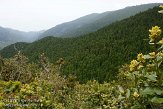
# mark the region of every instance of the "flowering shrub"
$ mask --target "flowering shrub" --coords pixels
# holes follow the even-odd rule
[[[160,10],[159,13],[163,13],[163,10]],[[160,8],[163,8],[163,5],[161,5]]]

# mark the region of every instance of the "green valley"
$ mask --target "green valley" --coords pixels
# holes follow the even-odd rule
[[[76,75],[81,82],[85,82],[89,80],[95,79],[101,82],[110,80],[114,79],[117,74],[119,68],[125,63],[129,62],[129,60],[136,56],[140,52],[147,53],[150,49],[148,45],[148,32],[147,30],[154,25],[160,26],[161,28],[163,24],[162,19],[162,15],[156,12],[160,9],[158,8],[154,8],[147,11],[138,14],[129,18],[117,22],[103,28],[93,33],[74,38],[63,38],[47,37],[26,45],[25,46],[20,43],[15,44],[21,52],[25,55],[29,57],[30,61],[34,61],[37,62],[38,57],[42,52],[48,57],[51,62],[55,63],[59,58],[63,58],[65,62],[63,69],[63,74],[71,74]],[[10,57],[14,55],[14,44],[5,48],[1,52],[2,56],[6,57]],[[19,45],[23,47],[23,49],[19,49]]]

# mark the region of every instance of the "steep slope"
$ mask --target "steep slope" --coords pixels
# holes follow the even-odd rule
[[[137,13],[142,12],[150,8],[154,8],[152,7],[156,6],[160,4],[144,4],[146,5],[142,5],[129,7],[115,11],[101,13],[101,14],[96,13],[85,16],[80,18],[73,21],[67,22],[56,26],[46,31],[42,34],[41,34],[40,38],[42,38],[48,36],[63,37],[67,37],[78,36],[83,35],[87,33],[93,32],[99,29],[116,21],[123,20],[121,19],[127,18],[136,14]]]
[[[131,17],[118,22],[114,23],[99,30],[93,33],[88,34],[80,37],[70,38],[65,38],[47,37],[32,43],[24,47],[22,50],[23,53],[28,56],[31,61],[36,61],[39,55],[44,52],[49,58],[50,62],[56,62],[61,56],[65,60],[65,64],[63,67],[63,74],[72,74],[76,75],[81,82],[85,82],[90,79],[95,79],[100,81],[100,82],[108,80],[115,78],[117,73],[117,69],[123,64],[127,62],[131,59],[137,55],[137,53],[141,52],[145,53],[149,51],[148,41],[142,40],[143,39],[148,39],[148,29],[153,26],[157,25],[163,28],[163,24],[162,15],[158,13],[159,8],[154,8]],[[1,54],[5,57],[9,57],[15,55],[9,51],[13,51],[13,45],[5,48],[1,50]],[[16,46],[20,46],[18,42]]]
[[[31,42],[37,39],[38,39],[38,37],[42,32],[43,31],[33,32],[26,32],[15,30],[13,29],[0,27],[0,49],[4,47],[13,43],[20,42]]]
[[[74,30],[75,29],[82,27],[87,24],[94,22],[103,16],[99,16],[99,14],[97,13],[92,13],[94,14],[87,15],[85,16],[70,22],[68,22],[58,25],[57,26],[50,29],[44,32],[41,36],[41,37],[54,35],[55,36],[60,36],[64,35],[64,34]]]

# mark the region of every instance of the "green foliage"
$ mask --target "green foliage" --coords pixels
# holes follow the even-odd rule
[[[22,83],[26,83],[32,81],[37,74],[38,70],[39,70],[37,65],[33,63],[28,63],[28,59],[19,52],[17,52],[19,53],[12,58],[8,59],[3,59],[1,56],[0,62],[1,60],[0,79],[4,80],[5,81],[10,81],[8,80],[17,81],[21,81]]]
[[[17,42],[19,43],[12,44],[9,46],[8,46],[4,48],[9,50],[5,50],[3,51],[2,49],[3,53],[1,54],[5,54],[5,58],[8,58],[12,56],[12,57],[16,54],[18,50],[21,51],[26,48],[29,44],[30,43],[21,42]]]
[[[149,43],[151,46],[155,46],[155,48],[154,52],[152,52],[146,55],[140,54],[138,54],[137,59],[132,61],[131,62],[127,70],[125,66],[124,69],[121,69],[122,72],[120,76],[126,77],[131,80],[129,81],[132,83],[127,83],[127,84],[123,86],[126,87],[130,89],[133,93],[134,98],[132,102],[132,104],[131,108],[135,108],[146,109],[148,108],[153,109],[158,108],[158,109],[162,108],[163,101],[163,76],[162,72],[163,72],[162,66],[163,58],[163,50],[162,45],[163,43],[159,43],[162,41],[162,37],[160,35],[162,31],[161,31],[160,27],[156,26],[155,27],[151,27],[153,28],[148,31],[150,32],[149,39]],[[121,77],[120,80],[122,80]]]

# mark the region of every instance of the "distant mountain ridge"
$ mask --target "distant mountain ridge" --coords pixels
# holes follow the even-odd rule
[[[42,34],[43,31],[33,32],[25,32],[9,28],[0,27],[0,49],[8,45],[18,42],[31,42],[35,40],[37,40],[39,35]]]
[[[72,21],[61,24],[58,25],[45,31],[44,33],[40,35],[40,38],[46,37],[46,36],[63,37],[71,37],[83,35],[88,33],[93,32],[97,30],[114,22],[127,18],[136,14],[140,12],[142,12],[154,7],[160,5],[160,3],[153,3],[151,4],[147,4],[135,6],[126,7],[126,8],[114,11],[112,11],[101,13],[95,13],[88,15],[85,16]]]
[[[78,19],[58,25],[45,31],[31,32],[25,32],[12,29],[8,28],[0,27],[0,49],[1,49],[8,45],[18,42],[31,42],[42,38],[47,36],[64,37],[73,37],[82,35],[93,32],[99,29],[112,23],[123,19],[136,14],[137,13],[144,11],[155,6],[160,5],[159,3],[154,3],[152,4],[148,4],[136,6],[128,7],[120,10],[104,12],[105,13],[94,13],[81,17]]]

